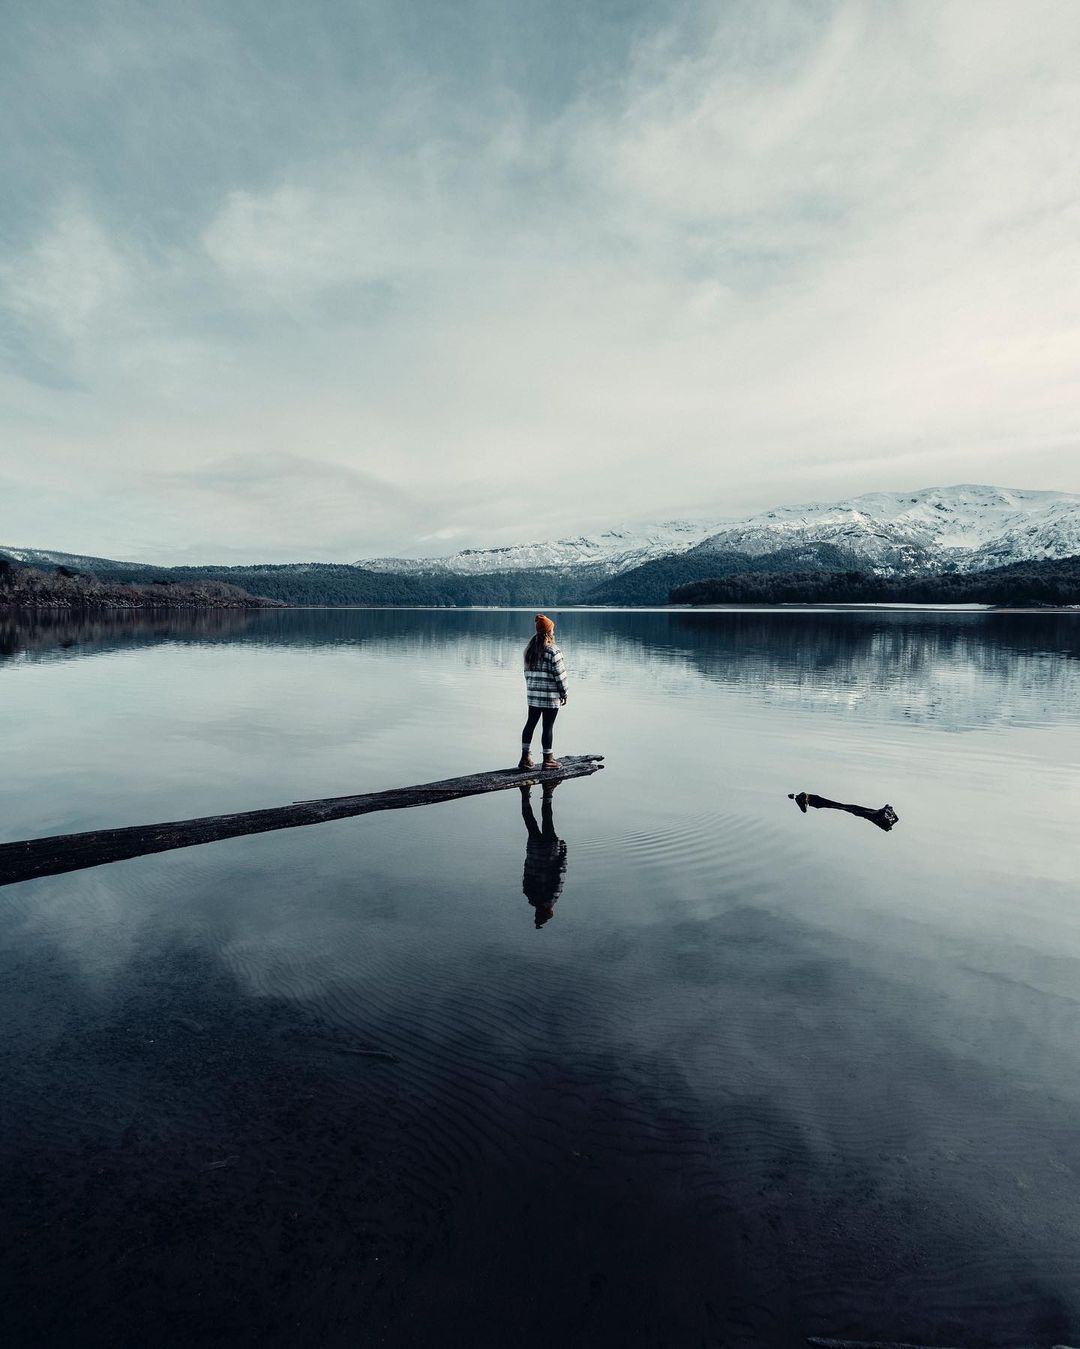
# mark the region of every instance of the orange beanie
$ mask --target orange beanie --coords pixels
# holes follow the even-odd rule
[[[555,625],[553,621],[544,614],[537,614],[535,617],[535,624],[538,635],[545,636],[549,637],[554,634]]]

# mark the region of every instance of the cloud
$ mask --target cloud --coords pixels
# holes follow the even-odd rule
[[[225,279],[246,293],[247,301],[262,307],[289,306],[295,299],[312,300],[323,291],[381,279],[398,264],[393,252],[387,248],[389,228],[379,219],[381,204],[376,191],[345,194],[314,190],[294,184],[282,184],[263,194],[241,191],[230,193],[222,208],[203,233],[203,244],[210,259]]]
[[[131,279],[128,267],[99,224],[76,204],[70,203],[58,210],[42,235],[24,255],[4,260],[0,267],[0,280],[10,312],[32,327],[39,326],[69,341],[84,340],[122,306],[130,294]]]
[[[914,0],[881,6],[739,1],[687,10],[640,7],[616,25],[587,4],[548,24],[522,8],[520,28],[466,6],[454,26],[409,27],[408,6],[316,7],[300,29],[192,6],[170,49],[149,6],[123,27],[68,18],[16,33],[43,86],[20,91],[37,102],[56,181],[45,187],[18,161],[38,215],[25,209],[0,266],[12,357],[4,471],[27,484],[29,456],[106,499],[77,544],[96,553],[154,538],[162,557],[204,546],[263,556],[355,556],[572,533],[644,516],[724,513],[804,497],[965,479],[1075,489],[1078,421],[1074,374],[1080,350],[1080,89],[1074,77],[1080,14],[1070,0],[1037,0],[1019,23],[1011,3]],[[40,53],[90,27],[95,58],[70,91]],[[115,164],[84,138],[75,162],[60,155],[78,113],[135,148]],[[43,498],[18,531],[26,544],[70,526]],[[100,72],[121,69],[143,102],[133,102]],[[153,141],[168,148],[170,173],[148,157]]]
[[[166,470],[147,480],[149,493],[166,497],[181,516],[211,516],[211,536],[217,531],[224,540],[261,531],[270,557],[280,558],[283,544],[293,550],[306,548],[321,556],[346,550],[357,536],[404,528],[425,511],[425,504],[372,473],[295,454],[273,452],[231,455],[194,469]],[[211,537],[206,537],[203,546],[212,547]]]

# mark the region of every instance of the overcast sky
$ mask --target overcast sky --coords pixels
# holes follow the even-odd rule
[[[736,515],[786,502],[965,481],[1080,491],[1080,5],[1074,0],[729,0],[711,5],[660,0],[64,0],[6,0],[0,49],[0,543],[167,561],[339,560],[557,537],[640,519]]]

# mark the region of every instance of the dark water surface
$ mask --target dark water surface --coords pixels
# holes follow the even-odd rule
[[[1080,615],[568,613],[558,627],[573,682],[556,749],[607,754],[607,770],[524,806],[517,791],[163,854],[0,889],[0,1340],[11,1346],[644,1346],[797,1345],[811,1335],[984,1347],[1077,1342],[1080,1320]],[[515,762],[523,698],[519,662],[530,615],[470,612],[291,612],[102,623],[0,620],[1,840],[180,818],[416,783]],[[798,811],[788,792],[897,810],[891,833],[841,811]]]

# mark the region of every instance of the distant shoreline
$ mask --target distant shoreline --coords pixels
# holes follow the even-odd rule
[[[293,604],[252,596],[244,600],[177,600],[173,602],[95,602],[79,601],[24,603],[0,600],[0,614],[28,613],[164,614],[172,612],[226,611],[247,612],[325,612],[534,613],[538,604],[510,606],[472,605],[319,605]],[[552,613],[690,614],[713,613],[828,613],[873,612],[979,614],[1014,613],[1080,615],[1080,605],[1006,605],[968,604],[823,602],[815,604],[767,604],[757,603],[717,605],[544,605]]]
[[[760,557],[733,553],[699,558],[693,553],[655,560],[602,580],[591,569],[529,569],[468,575],[396,574],[337,564],[161,568],[65,555],[51,567],[4,556],[0,549],[0,605],[65,608],[79,605],[128,607],[266,607],[271,604],[302,608],[524,609],[528,607],[597,610],[685,607],[696,609],[822,607],[973,609],[977,607],[1070,609],[1080,603],[1080,556],[1025,561],[979,571],[881,575],[830,555],[812,560],[788,550]]]

